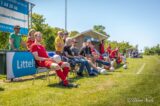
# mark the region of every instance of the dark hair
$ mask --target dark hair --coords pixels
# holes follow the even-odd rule
[[[19,25],[15,25],[14,28],[15,29],[20,29],[20,26]]]
[[[68,32],[64,32],[64,35],[68,35]]]

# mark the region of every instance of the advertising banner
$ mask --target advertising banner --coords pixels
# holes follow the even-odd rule
[[[35,61],[33,56],[32,53],[28,52],[7,52],[6,56],[7,72],[7,79],[15,78],[24,76],[31,75],[36,73]]]

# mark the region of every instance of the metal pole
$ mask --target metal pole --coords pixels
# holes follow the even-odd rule
[[[30,29],[30,22],[29,21],[30,21],[29,17],[30,19],[30,11],[29,12],[28,15],[28,29]],[[30,9],[30,4],[28,5],[28,9],[29,11]]]
[[[31,23],[31,29],[32,27],[32,13],[33,5],[31,3],[31,15],[30,19]]]
[[[28,10],[29,10],[28,19],[28,28],[31,29],[32,27],[32,11],[34,10],[32,10],[35,5],[36,4],[34,4],[30,2],[28,1],[30,0],[23,0],[28,3],[29,3]]]
[[[65,0],[65,31],[67,31],[67,0]]]

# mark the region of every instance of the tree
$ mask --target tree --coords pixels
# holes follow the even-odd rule
[[[150,55],[150,48],[149,47],[145,47],[144,50],[144,54],[146,55]]]
[[[160,44],[157,44],[157,45],[150,48],[149,47],[145,47],[145,49],[144,54],[147,55],[156,55],[154,54],[160,55]]]
[[[105,27],[101,25],[94,25],[93,27],[93,31],[94,30],[105,35],[107,35],[107,33],[105,31]]]
[[[71,31],[69,35],[69,37],[73,37],[77,35],[78,34],[80,33],[77,31]]]
[[[55,47],[53,42],[55,39],[55,37],[51,35],[47,38],[46,37],[45,43],[47,51],[48,50],[53,50],[51,51],[55,50]]]
[[[9,43],[9,33],[4,32],[0,32],[0,49],[5,50],[3,49],[8,49]]]
[[[156,54],[160,55],[160,44],[157,44],[156,48],[155,46],[155,50]]]
[[[125,51],[130,48],[134,48],[133,47],[130,43],[129,45],[129,42],[123,42],[125,41],[121,42],[113,41],[106,40],[105,43],[105,48],[109,47],[107,46],[110,45],[112,49],[116,49],[114,48],[119,47],[119,50],[121,53]]]
[[[36,30],[37,31],[43,32],[46,27],[47,26],[49,25],[45,24],[45,18],[43,17],[44,16],[36,13],[33,13],[32,16],[32,28]]]
[[[54,42],[56,34],[57,34],[58,30],[60,30],[60,27],[59,29],[57,28],[53,28],[49,26],[49,25],[45,23],[45,17],[44,19],[43,15],[38,15],[40,14],[33,13],[32,18],[32,23],[33,27],[31,27],[37,31],[40,31],[43,35],[43,44],[45,44],[47,50],[53,50],[51,51],[55,50],[54,46]]]

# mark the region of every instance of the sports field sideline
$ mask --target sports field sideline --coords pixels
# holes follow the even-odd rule
[[[59,79],[54,76],[50,76],[50,80],[51,80],[50,84],[42,78],[36,80],[34,85],[32,85],[32,80],[27,80],[19,82],[7,83],[2,82],[6,76],[0,75],[0,106],[159,106],[160,104],[160,56],[144,56],[144,59],[128,59],[129,64],[128,65],[128,69],[124,71],[123,67],[115,70],[115,72],[111,72],[106,75],[100,75],[97,77],[88,77],[86,76],[82,78],[72,78],[75,76],[71,75],[69,76],[73,82],[79,84],[79,88],[65,88],[57,85]]]

